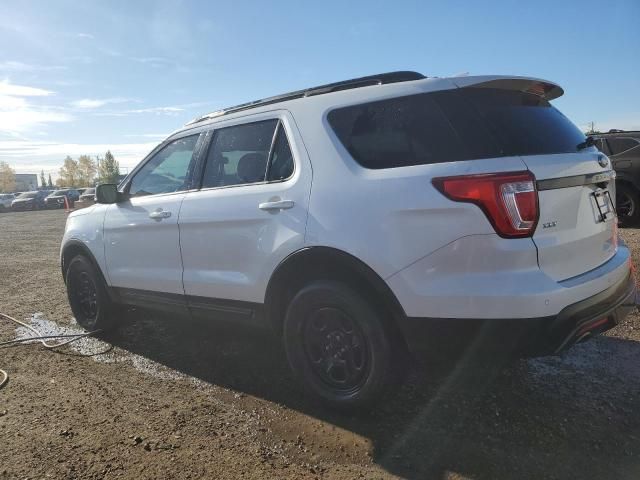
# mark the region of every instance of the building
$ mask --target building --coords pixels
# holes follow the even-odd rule
[[[32,191],[38,188],[38,174],[15,174],[15,191]]]

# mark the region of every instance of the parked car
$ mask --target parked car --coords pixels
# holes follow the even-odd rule
[[[309,391],[335,407],[367,406],[396,382],[400,359],[432,351],[451,340],[468,339],[475,347],[494,344],[499,352],[538,355],[554,354],[616,325],[635,307],[635,286],[629,250],[618,238],[611,196],[615,197],[614,173],[606,156],[590,145],[580,130],[548,102],[564,94],[559,85],[534,78],[494,76],[427,78],[415,72],[394,72],[335,83],[240,105],[197,118],[162,142],[118,185],[100,185],[96,192],[97,205],[70,214],[61,246],[61,264],[74,317],[87,330],[112,328],[120,305],[133,305],[210,319],[220,318],[274,329],[282,339],[292,372]]]
[[[70,207],[73,206],[73,202],[75,202],[79,197],[77,190],[71,189],[66,189],[62,190],[58,190],[54,191],[47,196],[45,204],[47,208],[65,208],[65,198],[66,198]]]
[[[597,148],[602,152],[608,155],[617,174],[616,181],[616,208],[621,226],[637,225],[640,221],[640,131],[633,131],[611,130],[611,132],[593,135]]]
[[[11,208],[11,204],[15,197],[13,194],[0,194],[0,212],[2,212],[10,209]]]
[[[95,188],[86,188],[82,193],[79,198],[80,201],[88,203],[93,203],[95,200]]]
[[[29,192],[24,192],[19,195],[15,197],[11,204],[11,209],[17,211],[30,210],[34,210],[41,209],[45,207],[45,202],[44,200],[47,194],[46,192],[40,191],[33,191]]]

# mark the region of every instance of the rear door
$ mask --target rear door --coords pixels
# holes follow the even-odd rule
[[[187,195],[182,206],[179,219],[181,248],[184,267],[184,288],[193,314],[210,318],[220,315],[247,319],[254,313],[251,304],[263,304],[267,283],[275,267],[288,255],[303,246],[311,184],[311,168],[299,135],[288,112],[275,112],[251,117],[250,121],[245,119],[226,122],[215,129],[208,149],[201,190]]]
[[[585,138],[584,134],[540,94],[545,91],[545,84],[528,92],[517,89],[518,83],[514,82],[511,89],[493,88],[489,85],[461,89],[461,93],[471,102],[490,127],[504,154],[520,156],[537,181],[540,217],[533,238],[537,248],[540,268],[552,278],[560,281],[594,269],[608,260],[615,254],[617,246],[616,220],[612,201],[615,197],[615,176],[608,158],[594,147],[579,148]]]

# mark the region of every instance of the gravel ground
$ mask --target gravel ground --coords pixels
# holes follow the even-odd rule
[[[0,367],[10,372],[10,381],[0,393],[0,478],[134,479],[179,478],[446,478],[451,479],[640,478],[640,317],[635,313],[609,334],[577,346],[561,357],[519,361],[508,368],[493,369],[463,361],[446,369],[424,367],[410,374],[406,386],[375,410],[352,416],[327,411],[302,395],[291,378],[279,343],[259,332],[129,311],[123,327],[107,338],[88,340],[55,354],[35,345],[0,350]],[[66,216],[62,211],[0,214],[0,312],[31,322],[43,332],[75,331],[58,265],[58,250]],[[9,339],[26,332],[0,320],[0,338]],[[640,233],[625,229],[621,234],[635,252],[640,252]]]

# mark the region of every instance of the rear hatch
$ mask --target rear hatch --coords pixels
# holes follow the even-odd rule
[[[536,178],[539,202],[539,222],[532,238],[537,248],[540,268],[552,278],[558,281],[576,276],[600,266],[615,254],[617,246],[617,225],[612,201],[615,197],[615,175],[607,158],[593,147],[584,147],[585,135],[548,101],[563,94],[561,88],[551,83],[532,79],[504,78],[478,82],[471,77],[455,81],[461,88],[460,92],[482,117],[504,156],[519,156]]]

